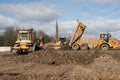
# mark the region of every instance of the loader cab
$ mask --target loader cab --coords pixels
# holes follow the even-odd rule
[[[11,47],[11,51],[16,51],[16,53],[21,53],[19,54],[23,53],[26,53],[31,52],[36,50],[36,45],[34,41],[33,42],[34,38],[34,37],[32,29],[20,29],[22,30],[17,30],[18,35],[17,38],[17,39],[13,47]]]
[[[20,41],[18,40],[23,41],[21,40],[25,41],[23,40],[28,40],[32,41],[33,33],[31,29],[26,30],[22,29],[24,30],[18,30],[18,35],[17,40]]]
[[[101,33],[100,35],[100,39],[106,42],[109,42],[110,37],[111,37],[110,33]]]
[[[29,38],[29,34],[27,33],[20,33],[19,35],[19,39],[22,40],[28,40]]]
[[[60,36],[59,41],[61,41],[62,44],[66,43],[66,37],[61,37]]]
[[[119,42],[116,40],[112,40],[110,39],[111,37],[110,33],[104,33],[100,34],[100,39],[98,44],[101,50],[107,50],[111,48],[117,49],[118,47],[119,49]]]

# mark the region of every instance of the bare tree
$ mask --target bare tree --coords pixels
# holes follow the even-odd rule
[[[54,38],[46,34],[44,31],[40,30],[37,32],[37,36],[39,36],[39,34],[42,34],[43,36],[43,42],[46,43],[50,42],[56,39],[54,39]]]
[[[9,46],[14,44],[16,40],[17,36],[17,32],[16,31],[13,27],[9,27],[5,29],[5,31],[1,37],[2,40],[0,41],[4,44],[1,45],[5,46]]]

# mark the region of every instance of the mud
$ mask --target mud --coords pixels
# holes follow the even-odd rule
[[[110,50],[106,51],[94,50],[82,50],[78,51],[68,50],[58,50],[48,49],[46,50],[42,50],[27,54],[20,55],[16,54],[12,54],[9,52],[1,52],[0,55],[0,80],[120,80],[120,50]]]

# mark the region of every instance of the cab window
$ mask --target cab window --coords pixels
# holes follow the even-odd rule
[[[20,40],[27,40],[28,38],[28,34],[26,33],[21,33],[20,36]]]

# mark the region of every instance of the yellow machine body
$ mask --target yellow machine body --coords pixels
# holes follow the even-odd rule
[[[15,50],[20,53],[22,52],[33,51],[35,50],[35,45],[34,38],[33,29],[21,29],[23,30],[18,30],[17,33],[17,39],[14,45],[11,49],[12,50],[10,51]]]
[[[102,33],[101,35],[100,33],[100,38],[98,42],[97,47],[98,47],[103,50],[107,50],[111,48],[114,49],[115,49],[119,48],[119,44],[118,40],[113,39],[115,40],[111,39],[111,37],[110,33]]]

